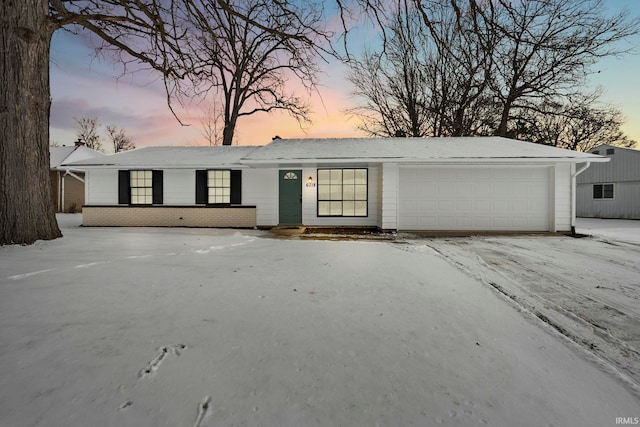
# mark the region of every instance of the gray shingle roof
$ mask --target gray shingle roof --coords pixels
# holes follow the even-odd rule
[[[104,154],[92,149],[82,146],[72,146],[68,147],[50,147],[50,168],[55,169],[60,168],[61,165],[73,162],[94,158],[104,157]]]
[[[208,168],[249,165],[284,164],[302,163],[381,162],[386,160],[394,162],[424,162],[429,163],[510,161],[508,162],[546,161],[595,162],[608,160],[601,156],[499,137],[461,137],[457,138],[353,138],[331,139],[278,139],[265,146],[226,146],[180,147],[153,146],[68,164],[74,166],[105,167],[178,168]]]
[[[285,139],[277,140],[245,156],[244,161],[250,163],[259,163],[273,161],[281,162],[311,160],[336,160],[343,159],[352,160],[359,159],[366,160],[385,159],[401,161],[483,160],[498,159],[546,159],[603,161],[600,156],[499,137],[452,137],[450,138],[359,138],[337,139]]]
[[[209,146],[201,147],[179,146],[152,146],[114,154],[95,159],[90,159],[72,163],[73,166],[112,166],[135,167],[152,167],[156,168],[171,167],[178,168],[183,167],[187,168],[200,167],[207,168],[238,164],[240,159],[259,147],[253,146]]]

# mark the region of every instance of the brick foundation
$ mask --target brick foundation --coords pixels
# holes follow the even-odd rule
[[[145,206],[98,206],[84,205],[83,210],[83,226],[94,226],[157,227],[208,227],[231,228],[252,228],[256,226],[256,206],[250,206]]]

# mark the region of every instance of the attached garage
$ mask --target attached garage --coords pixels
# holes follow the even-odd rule
[[[553,188],[550,184],[550,167],[461,166],[404,166],[399,168],[398,230],[435,230],[550,231],[550,202],[553,198]]]

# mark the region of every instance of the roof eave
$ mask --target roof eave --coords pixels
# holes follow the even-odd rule
[[[471,158],[467,157],[461,158],[415,158],[395,157],[374,158],[370,157],[352,158],[298,158],[286,159],[282,158],[270,159],[249,159],[241,160],[242,164],[256,166],[279,165],[320,164],[324,163],[339,164],[368,163],[391,163],[414,164],[502,164],[525,163],[529,164],[570,163],[601,162],[606,162],[610,160],[605,157],[511,157],[501,158],[495,157]]]
[[[195,165],[182,165],[160,164],[140,164],[132,165],[109,163],[111,164],[80,164],[72,163],[68,165],[61,165],[62,167],[66,167],[70,166],[79,168],[90,169],[114,169],[118,168],[133,169],[204,169],[227,168],[236,168],[240,169],[248,167],[240,163],[199,164]]]

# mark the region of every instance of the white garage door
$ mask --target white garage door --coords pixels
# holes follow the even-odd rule
[[[400,167],[399,183],[398,230],[488,230],[549,231],[549,169],[530,167],[510,168],[502,167]]]

